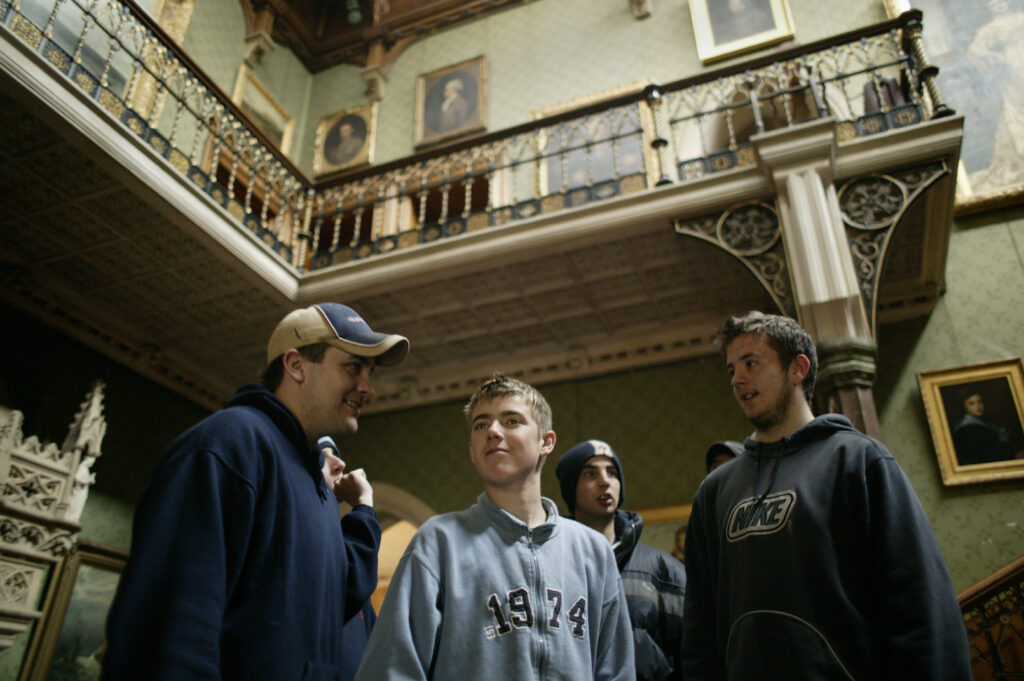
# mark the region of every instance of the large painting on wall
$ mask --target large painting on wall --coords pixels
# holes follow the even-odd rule
[[[47,595],[43,619],[37,627],[19,681],[98,681],[100,673],[100,666],[106,646],[105,623],[127,556],[123,553],[103,546],[84,543],[63,559],[56,569]]]
[[[419,76],[417,83],[416,99],[415,146],[430,145],[484,129],[486,124],[486,101],[487,87],[485,62],[482,56]]]
[[[944,485],[954,485],[1020,478],[1024,478],[1024,370],[1020,357],[960,367],[922,372],[918,377],[924,404]]]
[[[957,192],[957,210],[961,215],[1024,200],[1024,39],[1024,0],[987,0],[983,2],[965,2],[961,0],[910,0],[910,5],[924,12],[923,42],[930,61],[940,68],[937,84],[946,103],[965,118]]]
[[[242,65],[239,69],[231,99],[283,154],[289,154],[294,125],[294,120],[246,66]]]
[[[704,64],[774,44],[793,37],[793,24],[787,0],[689,0],[689,4],[698,54]]]

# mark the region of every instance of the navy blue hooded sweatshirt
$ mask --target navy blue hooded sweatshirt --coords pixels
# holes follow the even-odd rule
[[[335,681],[344,655],[342,628],[375,590],[380,529],[373,508],[359,505],[339,521],[337,502],[322,477],[317,453],[309,448],[302,427],[283,403],[258,384],[241,387],[226,407],[177,437],[165,452],[136,511],[130,555],[108,618],[103,680],[147,680],[237,679]]]
[[[762,444],[748,437],[743,454],[707,476],[696,493],[685,542],[687,585],[684,607],[682,658],[686,681],[790,681],[971,681],[966,630],[943,558],[921,504],[896,460],[882,444],[856,431],[844,416],[829,414],[818,417],[779,442]]]

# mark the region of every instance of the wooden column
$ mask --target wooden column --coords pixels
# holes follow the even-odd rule
[[[876,373],[876,347],[874,342],[850,339],[840,341],[822,342],[818,344],[819,365],[815,391],[816,412],[821,413],[829,412],[842,414],[848,418],[856,429],[876,439],[882,439],[872,389]]]

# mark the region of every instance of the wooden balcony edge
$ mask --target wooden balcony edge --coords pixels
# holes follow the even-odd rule
[[[981,599],[1008,582],[1017,575],[1024,577],[1024,553],[1010,563],[958,594],[957,599],[962,609],[967,609],[976,605],[973,601]]]

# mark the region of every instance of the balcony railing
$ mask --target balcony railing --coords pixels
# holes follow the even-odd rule
[[[841,141],[920,123],[927,118],[948,113],[933,82],[937,70],[928,64],[920,43],[921,13],[914,11],[887,22],[662,86],[653,84],[635,92],[316,184],[299,171],[153,22],[129,0],[0,0],[0,22],[204,191],[298,271],[317,269],[570,209],[670,183],[685,182],[756,163],[751,137],[829,115],[837,121]]]

